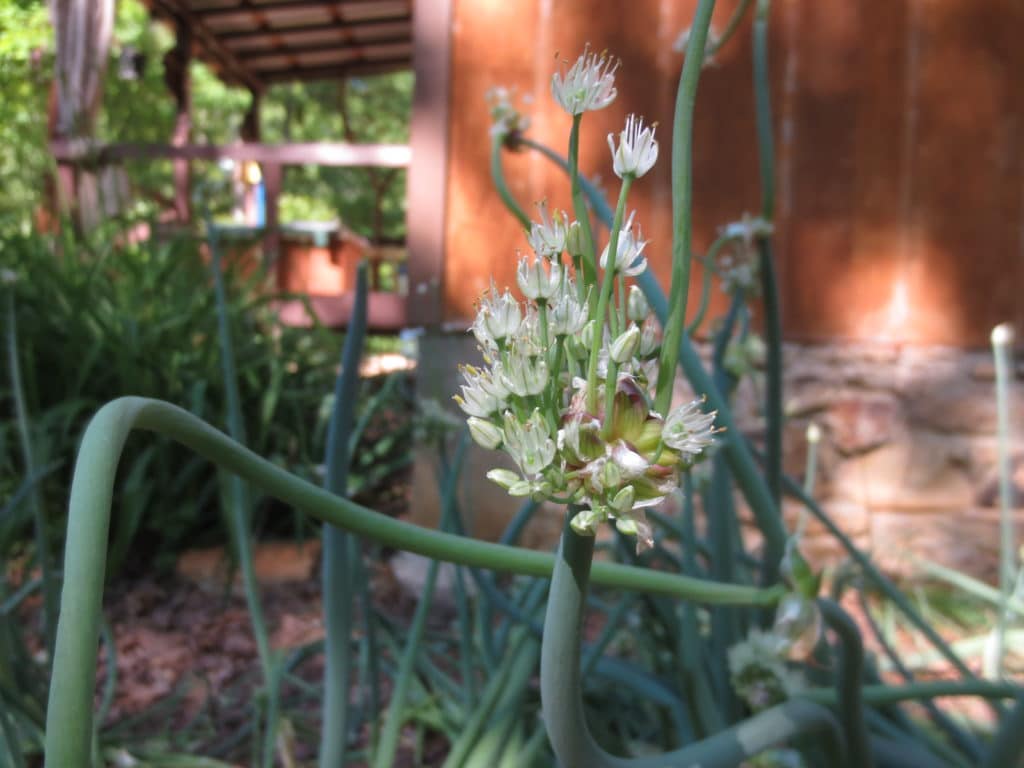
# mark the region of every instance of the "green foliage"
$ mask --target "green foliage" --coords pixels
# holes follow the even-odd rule
[[[46,4],[40,0],[9,0],[0,4],[0,141],[6,150],[0,157],[0,171],[5,181],[0,193],[0,232],[30,232],[33,213],[48,201],[44,196],[53,165],[47,146],[48,99],[53,77],[53,39]],[[408,71],[334,83],[287,84],[272,87],[262,101],[262,137],[265,142],[316,141],[407,142],[413,77]],[[137,0],[119,0],[95,137],[101,142],[167,142],[172,132],[175,106],[164,80],[163,58],[174,45],[173,33],[165,23],[153,21],[146,6]],[[372,238],[401,238],[404,232],[405,171],[308,166],[286,170],[281,221],[341,219],[350,228]],[[236,140],[252,96],[245,89],[225,85],[204,63],[193,61],[190,68],[192,108],[191,140],[195,142],[226,143]],[[171,162],[147,160],[125,163],[140,212],[154,213],[167,207],[173,195]],[[121,55],[136,55],[142,66],[137,78],[122,78],[119,65]],[[199,179],[206,173],[203,163],[193,164]]]
[[[40,183],[52,166],[46,144],[48,91],[52,75],[52,59],[49,20],[45,3],[34,0],[8,0],[0,4],[0,145],[5,148],[0,154],[0,176],[4,181],[0,188],[0,234],[13,231],[27,233],[31,225],[31,214],[40,192]]]
[[[120,393],[156,396],[177,402],[216,424],[224,424],[225,401],[210,270],[195,239],[179,238],[119,246],[110,242],[126,234],[112,227],[85,242],[54,241],[37,235],[10,237],[0,245],[0,266],[17,271],[16,300],[20,358],[39,467],[58,462],[61,468],[44,483],[47,506],[54,518],[61,516],[68,491],[73,452],[86,421],[101,403]],[[228,314],[240,371],[239,384],[249,445],[300,476],[312,478],[321,459],[338,338],[326,329],[284,329],[279,326],[269,296],[255,275],[246,279],[237,267],[227,270]],[[222,539],[216,472],[177,446],[149,443],[130,455],[119,483],[119,504],[112,531],[112,573],[126,558],[167,564],[187,541]],[[12,421],[5,411],[0,427],[0,498],[8,498],[21,475]],[[374,466],[356,466],[356,483],[365,484],[379,478]],[[0,382],[3,402],[8,402],[8,380]],[[402,456],[397,444],[386,461]],[[290,530],[276,523],[279,534]]]
[[[386,143],[408,142],[413,79],[411,72],[401,72],[367,78],[354,78],[347,81],[280,85],[271,88],[262,107],[263,139],[269,142],[304,141],[340,141]],[[404,234],[405,172],[401,170],[304,166],[288,168],[285,177],[286,200],[282,203],[282,221],[339,218],[354,230],[372,239],[397,238]]]

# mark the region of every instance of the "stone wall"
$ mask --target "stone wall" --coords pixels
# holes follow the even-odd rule
[[[806,428],[813,420],[822,428],[815,495],[844,531],[861,547],[872,552],[887,571],[900,575],[911,574],[913,557],[928,558],[989,579],[994,575],[999,545],[994,375],[991,353],[944,347],[899,346],[859,342],[785,346],[785,469],[802,478],[807,455]],[[474,536],[497,538],[519,504],[483,477],[504,456],[472,447],[460,486],[460,501]],[[472,337],[464,332],[426,334],[421,340],[417,388],[420,397],[431,397],[459,413],[450,400],[460,382],[455,363],[479,358]],[[439,517],[435,474],[436,458],[430,450],[419,449],[414,475],[413,520],[434,526]],[[737,396],[736,413],[741,429],[757,441],[764,429],[759,412],[760,388],[757,379],[745,380]],[[817,563],[837,562],[842,555],[838,546],[813,520],[807,530],[807,551]],[[548,509],[528,530],[524,544],[550,547],[560,531],[560,513]],[[1024,366],[1018,366],[1012,399],[1012,423],[1018,434],[1024,425]],[[1015,459],[1016,497],[1024,520],[1024,446],[1018,438]],[[788,501],[784,510],[791,525],[801,507]]]
[[[806,427],[814,420],[822,429],[815,494],[832,516],[859,545],[871,551],[887,571],[910,574],[914,557],[929,558],[988,578],[994,575],[999,544],[996,460],[997,452],[994,368],[990,352],[941,347],[899,346],[863,342],[814,345],[785,345],[786,471],[802,477],[807,452]],[[1024,367],[1018,365],[1011,400],[1011,424],[1017,435],[1024,424]],[[1014,472],[1018,512],[1024,514],[1024,447],[1018,439],[1015,443]],[[837,550],[814,524],[808,529],[808,545],[824,554]],[[759,423],[747,407],[744,424],[756,432]],[[796,515],[796,506],[787,503],[787,515]]]

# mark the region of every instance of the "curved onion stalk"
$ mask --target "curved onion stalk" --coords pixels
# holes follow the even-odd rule
[[[739,724],[680,750],[653,757],[623,758],[608,754],[594,740],[585,721],[582,700],[580,665],[580,638],[595,539],[577,535],[566,523],[556,558],[547,609],[541,655],[541,697],[545,723],[556,756],[563,768],[670,768],[683,765],[699,765],[703,768],[732,768],[776,743],[805,734],[819,733],[830,752],[832,765],[842,765],[841,737],[836,721],[828,710],[809,701],[794,699],[763,712]]]
[[[325,647],[324,689],[319,760],[320,768],[342,768],[345,764],[345,750],[348,733],[348,711],[352,617],[352,606],[355,589],[352,555],[358,556],[358,548],[345,531],[327,523],[323,530],[322,581]],[[327,436],[325,490],[340,496],[346,496],[351,458],[349,440],[353,428],[355,404],[358,386],[358,371],[366,329],[368,283],[366,262],[362,261],[358,266],[355,299],[342,353],[341,368],[335,381],[334,400]]]
[[[733,13],[720,36],[715,39],[709,41],[705,49],[705,60],[709,61],[724,47],[737,31],[753,0],[740,0]]]
[[[495,134],[492,138],[490,160],[490,165],[492,180],[504,204],[528,232],[532,222],[515,199],[508,186],[502,164],[502,152],[505,136]]]
[[[83,437],[72,483],[61,608],[47,714],[46,763],[50,768],[75,768],[88,765],[98,631],[113,483],[125,441],[133,429],[145,429],[170,437],[227,470],[236,473],[274,497],[320,519],[389,546],[463,565],[544,577],[552,574],[552,555],[487,543],[429,530],[382,515],[301,480],[260,457],[199,418],[167,402],[129,396],[112,401],[96,412]],[[595,582],[627,589],[701,600],[708,603],[771,605],[779,600],[784,588],[761,589],[722,584],[610,563],[600,563],[592,570]]]

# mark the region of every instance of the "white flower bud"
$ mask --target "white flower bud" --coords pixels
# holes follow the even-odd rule
[[[580,342],[584,348],[589,349],[595,342],[595,338],[597,331],[597,325],[596,320],[591,319],[585,323],[580,334]]]
[[[580,332],[587,320],[587,313],[585,305],[581,305],[576,296],[575,287],[571,281],[566,280],[565,289],[560,292],[548,309],[549,330],[556,336],[566,336],[576,334]]]
[[[585,536],[594,536],[598,525],[606,519],[606,514],[601,511],[590,508],[586,508],[577,513],[570,521],[570,525],[577,534]]]
[[[519,261],[517,269],[517,282],[524,296],[532,300],[545,303],[558,292],[561,280],[561,266],[557,263],[549,263],[549,268],[544,268],[545,261],[539,257],[533,260],[531,265],[529,258],[524,257]]]
[[[635,497],[635,489],[630,485],[621,489],[610,502],[610,507],[615,513],[622,514],[630,512],[633,508]]]
[[[642,327],[640,343],[638,351],[639,356],[643,358],[648,358],[655,354],[660,348],[660,342],[655,324],[650,322],[645,322]]]
[[[633,358],[638,350],[641,337],[640,329],[632,323],[627,330],[621,334],[613,342],[610,348],[609,353],[610,358],[616,363],[620,365],[629,361]]]
[[[486,449],[492,450],[496,449],[501,445],[503,438],[501,430],[491,422],[480,418],[471,416],[467,419],[470,435],[477,444]]]
[[[631,285],[629,291],[627,303],[627,314],[630,320],[640,325],[650,315],[650,307],[641,289],[636,285]]]
[[[515,394],[524,397],[540,394],[548,383],[548,372],[547,365],[543,358],[515,355],[509,358],[507,369],[502,374],[503,383]]]
[[[491,470],[486,473],[486,477],[494,482],[498,485],[507,490],[522,481],[522,478],[510,470],[497,468]]]
[[[581,257],[585,250],[583,240],[582,228],[579,221],[574,221],[569,224],[567,231],[565,244],[566,250],[572,257],[577,258]]]

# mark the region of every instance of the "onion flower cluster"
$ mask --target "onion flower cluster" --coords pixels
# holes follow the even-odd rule
[[[578,508],[571,522],[577,533],[592,535],[602,521],[613,520],[620,531],[637,537],[639,549],[652,544],[652,534],[643,509],[659,502],[679,487],[680,472],[698,461],[713,441],[715,414],[702,411],[702,399],[683,404],[664,416],[651,409],[661,338],[655,320],[639,289],[632,285],[621,309],[625,327],[613,338],[609,328],[590,317],[590,303],[571,271],[559,261],[560,253],[520,258],[516,278],[525,302],[493,286],[480,300],[472,329],[483,356],[483,366],[463,366],[461,393],[454,398],[466,414],[472,438],[482,447],[506,451],[519,470],[493,469],[487,475],[512,495],[571,504]],[[585,373],[593,345],[600,345],[596,397],[590,398]],[[539,244],[537,228],[563,229],[563,217],[544,214],[529,240]],[[637,239],[623,238],[622,247],[634,251],[632,258],[615,260],[628,275],[636,260]]]

